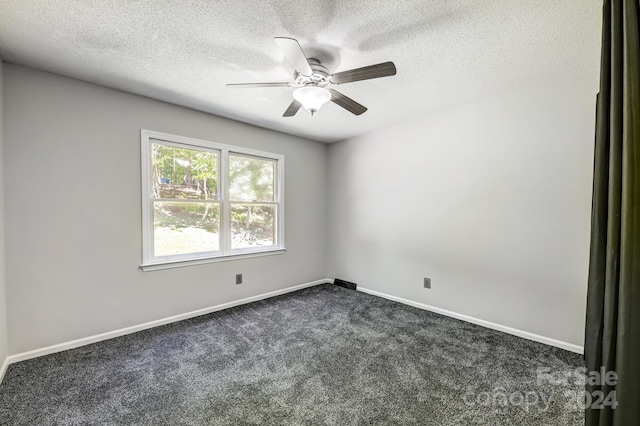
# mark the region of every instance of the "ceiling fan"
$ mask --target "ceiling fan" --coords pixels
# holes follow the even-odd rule
[[[332,84],[337,85],[357,81],[396,75],[396,68],[392,61],[331,74],[328,69],[316,58],[307,58],[298,41],[292,38],[284,37],[276,37],[275,41],[284,52],[286,57],[295,70],[293,82],[238,83],[227,84],[228,87],[294,87],[293,100],[282,116],[290,117],[295,115],[302,106],[313,115],[327,102],[331,101],[356,115],[364,113],[367,108],[334,89],[327,87]]]

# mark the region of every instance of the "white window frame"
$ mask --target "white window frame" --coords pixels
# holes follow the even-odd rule
[[[203,140],[142,129],[141,134],[142,232],[142,242],[143,250],[141,267],[145,271],[178,267],[284,253],[285,249],[284,236],[284,155],[277,154]],[[158,140],[169,146],[190,149],[212,151],[218,153],[218,200],[184,200],[194,202],[207,202],[220,205],[220,249],[217,251],[154,257],[154,228],[152,186],[152,156],[151,152],[152,140]],[[274,202],[255,202],[255,204],[271,204],[276,206],[276,245],[231,249],[231,226],[230,215],[232,202],[229,196],[229,172],[228,163],[230,154],[235,154],[274,161],[276,165],[275,172]],[[252,204],[252,202],[242,202],[238,201],[234,203]]]

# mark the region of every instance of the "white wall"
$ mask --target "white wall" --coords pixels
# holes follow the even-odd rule
[[[581,346],[583,342],[590,221],[595,103],[597,75],[589,75],[584,78],[543,86],[469,106],[329,146],[328,276],[342,277],[370,289]],[[432,277],[432,290],[423,289],[423,277]]]
[[[9,352],[14,354],[195,310],[324,278],[325,268],[325,212],[327,153],[326,145],[262,129],[149,99],[14,65],[5,65],[4,85],[5,95],[6,249]],[[286,237],[286,254],[151,272],[141,272],[140,128],[233,144],[285,155]],[[234,285],[235,273],[244,273],[244,285]]]
[[[2,366],[8,354],[7,337],[7,317],[6,294],[5,265],[4,226],[4,180],[3,159],[4,146],[3,104],[3,63],[0,57],[0,366]],[[0,371],[0,381],[2,378],[2,374]]]

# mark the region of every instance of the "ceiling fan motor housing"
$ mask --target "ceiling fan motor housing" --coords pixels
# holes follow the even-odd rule
[[[294,75],[295,86],[300,87],[310,86],[325,87],[330,83],[329,78],[329,72],[327,68],[319,62],[321,61],[314,58],[309,58],[308,63],[314,73],[310,76],[305,76],[296,71]]]

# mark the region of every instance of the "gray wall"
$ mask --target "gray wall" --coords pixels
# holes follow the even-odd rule
[[[258,128],[168,104],[21,67],[4,64],[4,145],[6,257],[6,287],[8,314],[8,353],[14,354],[138,324],[335,275],[355,282],[364,287],[578,345],[582,345],[588,250],[596,75],[535,88],[415,121],[330,146]],[[140,127],[284,154],[286,158],[286,254],[144,273],[137,268],[141,260]],[[421,289],[424,275],[433,278],[432,290]],[[235,273],[244,273],[245,285],[234,285]],[[5,330],[0,314],[0,355]],[[0,257],[0,290],[4,284]]]
[[[6,295],[5,262],[4,229],[4,176],[3,163],[2,159],[4,150],[4,144],[3,105],[3,69],[4,65],[0,57],[0,367],[8,355],[7,338],[7,318]]]
[[[329,146],[329,238],[328,275],[357,282],[362,287],[581,346],[583,342],[588,255],[592,177],[595,97],[597,90],[597,74],[535,88],[394,127]],[[432,278],[432,290],[423,289],[423,276]]]
[[[176,106],[66,78],[13,65],[4,65],[5,108],[6,244],[9,353],[14,354],[130,326],[320,279],[325,277],[325,222],[327,149],[326,145],[258,128]],[[286,254],[151,272],[141,272],[140,128],[148,129],[268,151],[285,155],[286,237]],[[244,284],[235,286],[235,273],[244,273]]]

